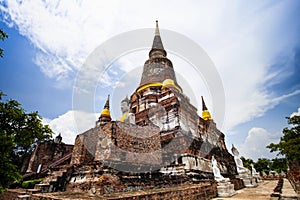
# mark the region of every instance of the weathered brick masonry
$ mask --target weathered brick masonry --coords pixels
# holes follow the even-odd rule
[[[30,199],[60,199],[66,197],[73,199],[87,198],[112,199],[209,199],[216,196],[217,192],[212,171],[211,158],[216,157],[222,175],[232,179],[236,189],[242,188],[240,180],[234,178],[236,174],[236,167],[233,156],[228,152],[225,143],[225,135],[217,127],[202,98],[202,116],[198,115],[197,108],[191,104],[189,99],[183,92],[176,78],[172,62],[167,57],[167,53],[164,49],[157,24],[152,47],[149,53],[149,59],[145,62],[140,84],[130,97],[122,101],[124,105],[128,104],[128,109],[123,115],[121,121],[112,121],[110,113],[109,97],[107,100],[95,127],[77,136],[75,142],[72,153],[68,153],[72,146],[66,148],[58,160],[56,167],[52,167],[48,177],[41,184],[36,185],[36,189],[42,192],[53,192],[62,191],[64,193],[32,194]],[[38,162],[31,162],[30,169],[35,170],[40,163],[47,163],[52,158],[39,157],[38,148],[34,157]],[[42,154],[49,155],[45,150]],[[42,158],[46,162],[39,162]],[[49,147],[47,151],[53,149]]]

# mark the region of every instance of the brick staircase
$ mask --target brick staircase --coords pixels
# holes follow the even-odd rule
[[[65,187],[65,185],[69,182],[72,172],[73,171],[72,166],[68,165],[57,168],[53,170],[55,171],[50,171],[49,176],[46,177],[40,184],[36,184],[35,187],[35,189],[40,190],[40,192],[45,193],[49,192],[64,191]]]
[[[43,165],[41,171],[39,173],[40,175],[43,174],[47,173],[49,170],[49,168],[57,167],[60,163],[61,164],[72,157],[72,152],[68,152],[70,153],[64,155],[64,156],[54,160],[48,165]],[[29,179],[34,177],[34,175],[39,175],[35,172],[29,172],[31,173],[27,173],[22,176],[23,180]],[[42,176],[35,176],[35,178],[39,178]]]
[[[65,186],[69,181],[71,177],[71,175],[73,171],[73,167],[70,165],[59,165],[65,162],[67,160],[71,158],[72,154],[72,151],[64,156],[58,159],[53,161],[49,166],[42,169],[41,173],[45,173],[49,170],[48,175],[41,183],[35,185],[34,189],[24,189],[15,195],[12,199],[23,200],[27,200],[31,199],[32,194],[43,193],[53,192],[58,191],[64,191],[65,187]],[[32,173],[28,174],[26,174],[23,178],[28,176],[28,177],[32,175]]]

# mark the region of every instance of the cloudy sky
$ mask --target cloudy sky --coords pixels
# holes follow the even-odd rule
[[[111,94],[113,119],[120,118],[119,102],[126,94],[130,95],[139,84],[141,69],[148,55],[152,42],[153,36],[139,35],[135,41],[141,38],[150,46],[126,52],[111,62],[110,69],[102,73],[89,73],[92,79],[98,80],[90,87],[94,90],[91,110],[82,110],[74,105],[78,99],[74,99],[78,78],[84,71],[86,63],[91,60],[91,56],[99,46],[109,46],[115,38],[127,32],[149,28],[154,28],[156,19],[158,18],[165,49],[169,52],[168,56],[172,61],[180,84],[184,86],[184,91],[191,97],[191,101],[197,108],[201,109],[200,95],[204,96],[207,104],[214,116],[218,115],[217,105],[213,103],[213,94],[219,91],[212,91],[202,74],[196,76],[188,60],[184,60],[182,56],[172,52],[172,41],[168,37],[167,30],[183,35],[201,47],[214,64],[224,89],[225,101],[220,102],[225,110],[225,120],[217,120],[217,126],[225,133],[227,146],[230,150],[232,142],[239,150],[241,155],[255,160],[260,157],[274,158],[275,154],[270,154],[265,146],[272,142],[278,142],[283,128],[287,125],[285,118],[293,113],[300,113],[300,83],[299,79],[300,43],[300,25],[299,16],[300,2],[296,0],[278,1],[259,0],[249,1],[190,1],[183,3],[179,1],[96,1],[22,0],[0,0],[0,28],[9,34],[9,38],[0,44],[4,50],[4,58],[0,58],[0,89],[10,97],[19,101],[28,112],[37,110],[56,133],[61,132],[65,143],[73,143],[75,135],[93,126],[108,94]],[[113,50],[118,50],[134,40],[123,40]],[[80,125],[74,121],[74,116],[80,116]],[[185,55],[195,53],[191,50],[184,53]]]

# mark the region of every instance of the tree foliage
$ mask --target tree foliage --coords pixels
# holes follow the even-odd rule
[[[283,155],[290,161],[295,161],[300,160],[300,116],[294,115],[296,116],[291,117],[287,117],[288,121],[288,123],[290,126],[283,129],[283,135],[280,139],[280,142],[277,144],[272,143],[266,147],[269,148],[271,152],[277,151],[280,153],[277,153]]]
[[[244,167],[249,168],[247,169],[251,170],[251,164],[254,164],[254,161],[252,159],[248,159],[244,157],[241,157],[241,159],[243,162]]]
[[[4,31],[0,29],[0,40],[4,41],[5,38],[8,38],[8,36]],[[0,57],[3,57],[3,50],[4,49],[0,48]]]
[[[52,138],[52,131],[49,127],[42,124],[41,119],[37,112],[27,113],[16,100],[11,100],[4,101],[2,97],[5,96],[0,90],[0,148],[1,152],[0,157],[1,162],[0,167],[0,192],[7,188],[11,183],[20,179],[19,172],[26,157],[30,155],[34,147],[38,142],[48,140]]]
[[[261,172],[266,172],[267,174],[271,171],[275,171],[279,173],[283,171],[286,172],[287,172],[287,162],[285,158],[275,158],[271,160],[266,158],[259,158],[255,163],[252,159],[248,159],[244,157],[240,157],[243,162],[245,168],[246,166],[249,170],[253,170],[251,168],[251,164],[253,164],[256,171]]]
[[[259,158],[257,162],[254,165],[255,169],[260,172],[264,172],[269,173],[271,164],[272,163],[269,159],[263,158]]]
[[[274,158],[273,160],[272,158],[271,169],[273,170],[278,172],[278,173],[282,171],[287,172],[288,164],[286,158]]]

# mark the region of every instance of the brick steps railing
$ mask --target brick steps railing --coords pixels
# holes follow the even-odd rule
[[[50,175],[45,178],[42,182],[43,183],[37,184],[35,185],[35,189],[39,190],[43,193],[60,191],[64,191],[65,187],[64,187],[66,183],[67,183],[72,172],[73,171],[72,166],[68,165],[70,166],[65,166],[65,168],[58,168],[57,171],[52,171]]]
[[[52,168],[57,166],[67,160],[71,158],[72,154],[72,152],[71,152],[67,154],[66,154],[62,157],[58,159],[54,160],[49,164],[51,165],[45,166],[43,167],[40,173],[41,174],[47,173],[46,172],[50,169],[48,168]],[[30,177],[31,177],[36,174],[37,174],[36,172],[33,172],[25,174],[22,176],[23,180],[25,180]]]

